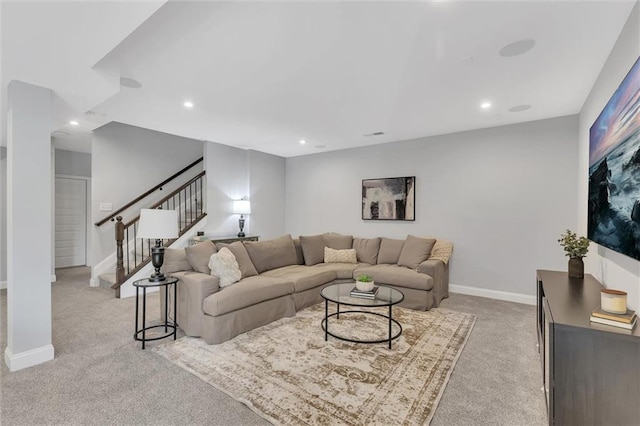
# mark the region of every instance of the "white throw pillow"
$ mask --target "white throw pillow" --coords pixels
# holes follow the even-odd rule
[[[345,249],[339,250],[330,248],[325,246],[324,249],[324,263],[357,263],[356,249]]]
[[[211,271],[211,275],[215,276],[219,278],[219,285],[221,289],[232,284],[240,280],[242,275],[237,260],[231,251],[225,247],[211,256],[208,265]]]

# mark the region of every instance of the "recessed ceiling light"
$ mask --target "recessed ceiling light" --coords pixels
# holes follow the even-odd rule
[[[189,101],[185,101],[183,104],[184,107],[188,109],[192,109],[194,106],[193,102]]]
[[[524,39],[506,45],[499,51],[499,55],[505,57],[511,57],[520,55],[525,53],[532,49],[535,45],[535,40],[529,39]]]
[[[78,126],[79,124],[79,122],[75,120],[72,120],[68,123],[73,126]]]
[[[120,80],[120,84],[121,86],[130,88],[137,89],[142,87],[142,84],[138,81],[134,79],[126,77],[121,77]]]
[[[302,145],[304,145],[308,142],[307,141],[303,139],[298,142]]]
[[[522,104],[524,105],[519,105],[511,107],[508,111],[511,112],[520,112],[525,111],[531,108],[531,105],[530,105]]]
[[[488,109],[493,105],[489,102],[484,102],[482,103],[481,103],[480,107],[483,109]]]

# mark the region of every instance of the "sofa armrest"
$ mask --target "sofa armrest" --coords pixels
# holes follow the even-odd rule
[[[434,290],[436,297],[436,307],[438,306],[439,302],[443,298],[448,297],[449,293],[449,269],[448,264],[439,259],[427,259],[427,260],[418,265],[417,271],[428,275],[432,277],[434,281]]]
[[[178,294],[177,321],[180,328],[189,336],[202,336],[202,326],[204,313],[203,308],[204,299],[210,295],[216,293],[219,289],[219,281],[218,277],[193,271],[174,272],[172,275],[179,279],[177,290]]]

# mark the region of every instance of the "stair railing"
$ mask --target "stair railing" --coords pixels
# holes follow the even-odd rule
[[[116,252],[116,281],[111,288],[116,289],[116,297],[120,297],[120,287],[125,281],[151,261],[151,249],[155,243],[155,239],[137,239],[139,216],[126,223],[122,222],[122,216],[117,216],[115,226]],[[148,208],[155,209],[176,210],[178,214],[179,236],[184,234],[206,216],[203,204],[206,180],[206,171],[203,171]],[[161,241],[164,247],[168,247],[176,239],[166,239]]]

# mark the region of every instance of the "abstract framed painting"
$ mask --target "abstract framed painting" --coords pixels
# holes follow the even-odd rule
[[[411,221],[415,221],[415,176],[408,177],[400,177],[369,179],[362,179],[362,220],[388,220]]]

